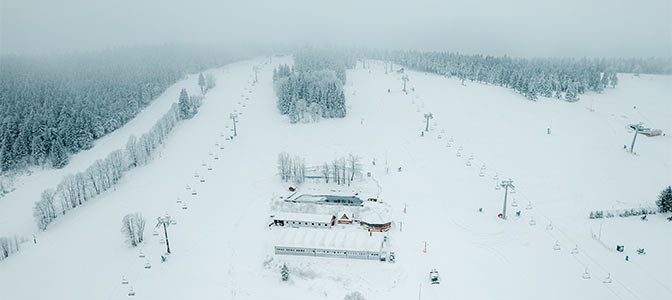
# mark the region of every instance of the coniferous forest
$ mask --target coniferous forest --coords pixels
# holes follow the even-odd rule
[[[418,70],[459,78],[463,84],[467,81],[473,81],[481,83],[493,84],[513,89],[530,100],[536,100],[538,96],[553,97],[571,102],[579,101],[579,95],[589,91],[600,92],[609,87],[615,87],[618,83],[617,73],[628,73],[667,74],[672,73],[672,64],[669,59],[662,58],[640,59],[622,59],[618,58],[606,59],[543,58],[531,59],[513,58],[506,56],[499,57],[479,55],[466,55],[457,53],[445,52],[397,51],[364,51],[366,56],[377,59],[394,62],[403,66]]]
[[[158,46],[151,47],[110,50],[105,52],[37,57],[2,55],[0,73],[0,109],[3,113],[0,122],[0,171],[6,171],[32,165],[47,165],[59,168],[67,164],[69,155],[91,148],[95,140],[121,127],[169,87],[187,74],[227,63],[240,57],[231,51],[217,51],[190,48],[183,46]]]
[[[356,60],[347,54],[332,52],[325,50],[304,49],[294,54],[294,66],[282,65],[274,69],[273,78],[278,99],[277,106],[281,113],[288,115],[291,122],[315,122],[322,118],[341,118],[346,116],[345,96],[343,90],[343,86],[346,81],[345,69],[354,67]]]

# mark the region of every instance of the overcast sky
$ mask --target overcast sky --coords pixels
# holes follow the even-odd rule
[[[442,0],[341,0],[335,1],[313,0],[183,0],[1,0],[0,49],[3,53],[56,53],[135,45],[165,43],[205,43],[216,42],[245,43],[270,43],[357,46],[382,48],[444,50],[472,53],[534,57],[550,56],[671,57],[672,39],[672,0]]]

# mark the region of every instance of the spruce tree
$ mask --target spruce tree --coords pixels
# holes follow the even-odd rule
[[[289,277],[289,272],[287,267],[284,263],[281,269],[281,273],[282,279],[283,281],[287,281]]]
[[[576,85],[574,82],[572,82],[568,84],[567,90],[565,96],[566,101],[570,102],[574,102],[578,101]]]
[[[669,186],[663,190],[660,194],[656,203],[661,213],[669,212],[672,212],[672,187],[670,186]]]
[[[602,88],[606,88],[608,85],[610,81],[610,77],[608,73],[604,72],[601,79]]]
[[[65,166],[68,162],[68,155],[65,148],[61,142],[60,138],[53,139],[51,150],[51,161],[52,167],[57,168],[61,168]]]
[[[615,88],[615,87],[618,83],[617,73],[616,75],[616,73],[612,73],[610,80],[612,87]]]
[[[179,113],[180,119],[187,119],[191,118],[192,114],[192,112],[191,103],[188,95],[186,89],[183,88],[180,93],[178,104],[179,106]]]
[[[202,73],[200,73],[199,76],[198,80],[198,84],[200,87],[202,94],[205,90],[205,86],[206,84],[205,79]]]

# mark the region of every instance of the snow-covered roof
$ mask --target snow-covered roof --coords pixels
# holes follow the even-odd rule
[[[294,221],[317,222],[326,223],[330,223],[333,217],[332,215],[320,214],[293,213],[287,212],[278,212],[271,215],[274,220]]]
[[[275,240],[275,246],[329,249],[360,251],[379,251],[384,238],[382,234],[375,234],[371,237],[368,232],[355,228],[343,228],[335,227],[328,230],[313,228],[286,228],[276,231]]]

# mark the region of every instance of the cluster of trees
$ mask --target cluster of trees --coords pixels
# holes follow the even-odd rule
[[[601,210],[591,211],[589,217],[590,219],[611,218],[615,217],[617,215],[620,217],[641,216],[642,215],[653,215],[657,213],[653,209],[641,208],[634,208],[632,209],[627,209],[620,211],[605,211]]]
[[[33,207],[33,214],[39,229],[43,230],[60,215],[64,215],[69,211],[87,202],[118,184],[124,173],[138,166],[145,165],[152,160],[154,151],[163,144],[166,138],[181,119],[179,105],[174,103],[169,110],[149,131],[138,138],[130,136],[125,148],[116,150],[110,153],[106,158],[97,160],[83,172],[65,176],[55,189],[46,189]],[[202,96],[198,96],[188,102],[200,106]]]
[[[301,50],[294,57],[295,62],[293,68],[287,65],[281,65],[274,70],[273,78],[278,99],[277,106],[281,113],[288,115],[292,123],[301,122],[315,122],[322,118],[341,118],[346,116],[345,96],[343,90],[343,86],[346,80],[345,69],[354,67],[356,61],[348,56],[334,52],[310,50]]]
[[[13,236],[11,237],[0,237],[0,261],[4,260],[5,259],[14,253],[18,252],[20,248],[20,245],[22,241],[18,236]]]
[[[560,58],[530,59],[476,55],[465,55],[457,53],[443,52],[397,51],[388,52],[371,51],[368,55],[374,58],[395,62],[408,67],[423,71],[449,76],[455,76],[463,81],[467,80],[497,85],[513,89],[530,100],[536,100],[537,96],[552,97],[573,102],[579,100],[579,95],[589,91],[600,92],[609,86],[614,87],[618,84],[617,72],[671,73],[670,60],[660,59],[638,60],[612,59],[582,59]]]
[[[354,291],[344,296],[344,300],[366,300],[364,296],[359,292],[358,291]]]
[[[183,120],[190,119],[198,113],[198,109],[202,102],[202,96],[189,96],[185,88],[183,88],[180,93],[178,101],[179,111],[179,118]]]
[[[349,154],[347,158],[345,157],[334,159],[331,164],[325,162],[321,168],[321,176],[325,179],[325,183],[329,183],[330,179],[334,183],[341,185],[347,185],[349,186],[356,176],[361,174],[362,167],[359,157],[352,154]]]
[[[203,73],[199,73],[198,84],[200,88],[202,93],[204,94],[210,89],[215,87],[216,83],[215,76],[209,73],[208,73],[204,78]]]
[[[296,184],[304,183],[306,172],[305,159],[301,157],[297,156],[292,156],[287,153],[283,152],[278,155],[278,172],[282,180],[286,182],[293,182]]]
[[[135,247],[142,243],[144,239],[144,230],[146,222],[141,213],[134,213],[125,215],[122,221],[122,225],[121,229],[122,235],[126,238],[126,242],[131,246]]]
[[[616,213],[607,211],[591,211],[589,217],[591,219],[605,218],[610,218],[615,216],[616,214],[621,217],[625,217],[647,215],[652,215],[657,213],[653,209],[643,208],[632,208],[634,209],[625,210]],[[672,186],[668,186],[660,192],[658,198],[655,202],[659,212],[662,213],[672,212]]]
[[[98,53],[42,57],[2,56],[0,72],[0,109],[3,113],[0,119],[0,171],[16,170],[26,166],[47,164],[59,169],[66,164],[69,155],[92,147],[93,141],[122,126],[170,86],[188,74],[229,62],[237,56],[225,51],[218,54],[206,53],[201,49],[172,46],[110,50]],[[214,84],[214,76],[205,76],[203,86],[204,90]]]

